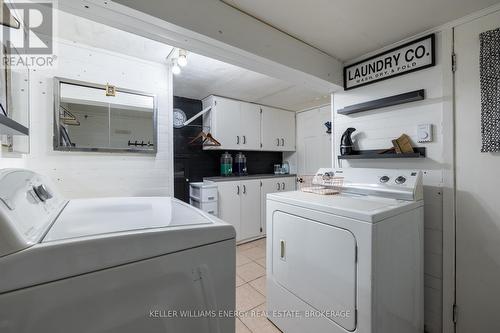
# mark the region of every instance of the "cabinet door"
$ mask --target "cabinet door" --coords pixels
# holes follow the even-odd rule
[[[262,138],[263,150],[280,151],[295,151],[295,113],[283,110],[267,107],[262,107]]]
[[[219,216],[222,220],[231,224],[235,227],[237,240],[241,239],[241,224],[240,199],[241,189],[240,182],[226,181],[228,182],[218,182],[218,194]]]
[[[241,102],[241,122],[240,126],[241,130],[241,149],[250,150],[260,150],[261,136],[261,121],[260,106],[255,104]]]
[[[262,107],[262,124],[261,128],[262,132],[262,149],[269,151],[281,151],[281,145],[280,138],[281,134],[280,123],[280,110],[268,107]]]
[[[296,181],[295,177],[285,177],[276,179],[279,183],[279,186],[280,190],[278,191],[295,191],[296,189]]]
[[[272,178],[268,179],[263,179],[262,181],[261,194],[261,223],[262,233],[265,234],[266,232],[266,209],[267,194],[272,193],[278,192],[281,188],[280,181],[279,183],[279,178]]]
[[[241,181],[241,230],[240,235],[241,239],[246,239],[259,236],[260,235],[261,221],[261,193],[260,180],[249,180],[247,181]]]
[[[295,151],[296,141],[295,133],[296,129],[295,122],[295,118],[296,114],[294,112],[282,111],[278,114],[280,119],[279,122],[281,151]]]
[[[242,149],[242,134],[240,133],[241,113],[241,103],[238,101],[217,97],[215,97],[213,101],[211,128],[212,134],[222,145],[216,149]]]

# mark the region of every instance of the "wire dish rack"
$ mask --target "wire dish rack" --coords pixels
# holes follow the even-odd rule
[[[342,190],[344,178],[343,177],[320,175],[302,175],[297,177],[299,190],[304,192],[313,193],[324,195],[332,195],[339,194]]]

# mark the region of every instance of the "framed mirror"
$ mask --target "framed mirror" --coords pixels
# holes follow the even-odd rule
[[[157,100],[155,95],[147,93],[105,85],[60,78],[55,78],[54,101],[54,149],[61,151],[116,152],[145,153],[157,153]]]

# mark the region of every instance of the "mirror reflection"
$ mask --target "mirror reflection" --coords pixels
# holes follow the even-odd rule
[[[156,124],[155,99],[153,95],[129,91],[117,88],[113,95],[107,95],[106,87],[93,86],[61,81],[59,83],[57,111],[56,115],[58,122],[58,137],[56,149],[61,150],[94,151],[156,152],[156,139],[155,132]]]

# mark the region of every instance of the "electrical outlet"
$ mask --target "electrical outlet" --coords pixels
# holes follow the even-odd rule
[[[433,138],[432,131],[432,124],[421,124],[417,126],[417,134],[418,142],[422,143],[427,142],[432,142]]]

